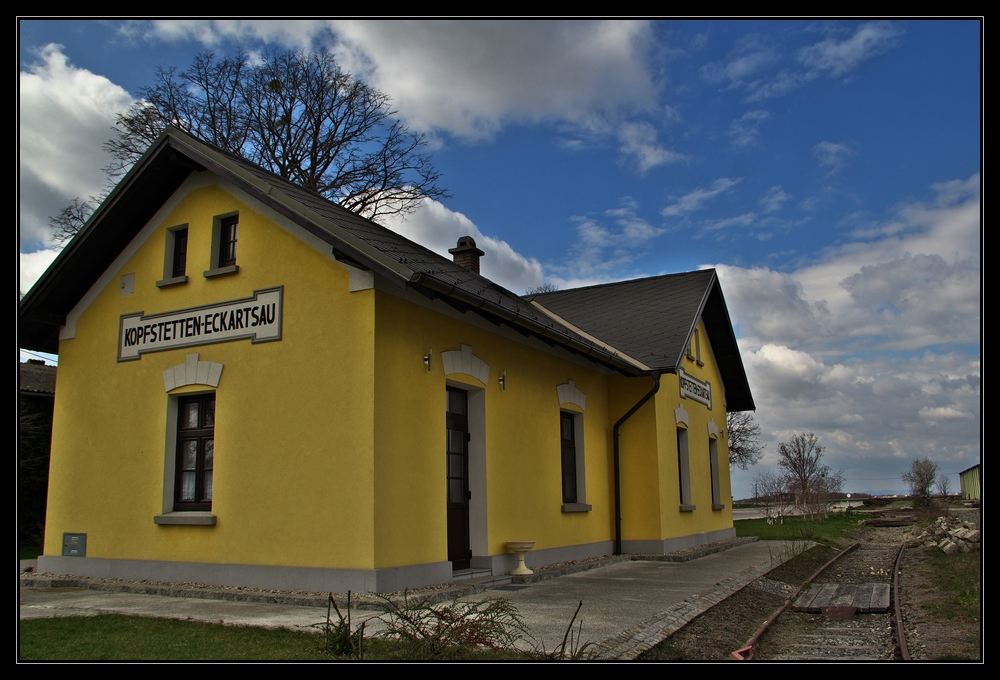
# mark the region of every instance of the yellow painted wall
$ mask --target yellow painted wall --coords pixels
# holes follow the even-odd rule
[[[672,538],[732,528],[731,490],[729,473],[727,439],[725,435],[726,421],[725,397],[722,384],[703,322],[698,322],[702,367],[693,360],[685,358],[682,363],[683,370],[695,379],[710,382],[712,391],[712,410],[701,402],[680,396],[679,379],[677,375],[663,375],[661,390],[655,397],[656,407],[657,437],[659,444],[659,497],[663,500],[660,510],[661,538]],[[677,424],[675,409],[681,405],[688,414],[688,442],[691,501],[696,510],[688,512],[680,512],[680,489],[677,447]],[[720,500],[726,507],[721,510],[712,510],[712,485],[709,454],[709,433],[708,424],[713,419],[719,431],[718,441]]]
[[[485,390],[488,527],[488,555],[506,554],[506,540],[536,540],[535,550],[609,540],[613,508],[609,501],[609,464],[606,375],[380,291],[376,297],[376,563],[381,567],[447,560],[445,464],[445,397],[447,381]],[[588,397],[584,413],[587,496],[592,512],[562,513],[558,386],[570,380]],[[462,373],[445,376],[440,353],[460,349],[462,344],[471,346],[474,354],[491,366],[488,385]],[[434,350],[433,370],[428,372],[421,359],[430,347]],[[508,388],[502,391],[497,378],[505,370]]]
[[[373,455],[374,291],[349,293],[347,270],[216,186],[193,189],[108,283],[77,321],[75,338],[61,341],[45,549],[46,555],[60,555],[62,532],[87,532],[89,557],[255,564],[372,568],[374,561]],[[213,511],[217,516],[217,526],[158,526],[152,520],[162,509],[168,396],[164,391],[162,370],[180,364],[189,353],[225,366],[218,389]],[[145,354],[138,361],[116,362],[119,315],[141,311],[150,314],[247,297],[257,288],[284,286],[283,340],[257,344],[244,340]],[[201,274],[209,268],[212,217],[239,210],[238,273],[208,279]],[[160,289],[154,283],[162,278],[167,227],[189,224],[187,283]],[[119,275],[135,273],[135,293],[119,295]]]
[[[653,540],[661,534],[660,521],[662,500],[658,488],[660,460],[657,454],[657,430],[655,402],[651,400],[645,404],[622,425],[619,432],[621,487],[622,540]],[[608,431],[609,451],[613,454],[613,425],[654,387],[652,378],[630,378],[615,376],[611,378],[610,413]],[[613,470],[611,466],[609,496],[614,503]],[[661,392],[664,388],[663,383],[670,377],[665,374],[661,379]],[[614,536],[614,518],[612,514],[612,536]]]

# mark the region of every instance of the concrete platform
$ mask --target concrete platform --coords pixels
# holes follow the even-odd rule
[[[532,636],[521,642],[523,647],[553,649],[561,640],[579,602],[584,602],[577,621],[582,623],[582,640],[593,642],[593,656],[609,659],[633,659],[714,605],[812,544],[800,542],[761,541],[741,544],[736,540],[731,548],[686,561],[650,561],[613,558],[610,564],[524,583],[492,583],[488,589],[466,580],[454,586],[410,593],[411,597],[432,593],[435,599],[505,597],[516,605]],[[22,574],[20,592],[20,619],[66,616],[90,616],[106,613],[186,619],[217,623],[312,630],[325,617],[326,595],[260,593],[219,589],[123,584],[114,592],[113,584],[85,579],[59,579],[46,575]],[[351,614],[354,622],[371,619],[365,630],[377,632],[376,611],[360,608]],[[124,592],[130,589],[162,593]],[[362,598],[361,607],[372,606]]]

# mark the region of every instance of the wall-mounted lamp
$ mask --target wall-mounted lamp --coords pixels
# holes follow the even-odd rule
[[[500,375],[498,379],[501,389],[504,390],[506,389],[506,371],[504,370]]]
[[[428,353],[423,356],[423,362],[426,366],[428,371],[431,371],[432,367],[432,362],[433,350],[428,348]]]

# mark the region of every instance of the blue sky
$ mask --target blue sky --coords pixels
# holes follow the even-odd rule
[[[388,226],[444,254],[460,235],[470,232],[485,251],[483,272],[518,293],[547,281],[563,288],[712,266],[718,269],[750,378],[767,447],[763,466],[774,465],[777,443],[795,431],[813,431],[827,448],[827,463],[845,471],[848,491],[901,489],[900,474],[914,457],[928,456],[954,474],[980,458],[981,252],[981,27],[978,21],[361,22],[291,21],[20,21],[20,290],[27,290],[54,256],[46,219],[74,198],[99,192],[108,129],[160,66],[186,67],[198,51],[326,46],[351,71],[390,95],[401,119],[428,139],[434,161],[452,195]],[[754,470],[734,474],[734,494],[746,493]]]

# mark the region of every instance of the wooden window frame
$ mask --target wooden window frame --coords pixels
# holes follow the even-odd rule
[[[578,490],[577,469],[578,453],[575,434],[575,414],[561,410],[560,415],[561,465],[562,499],[563,504],[576,504],[578,500]],[[565,437],[568,431],[570,438]]]
[[[210,472],[214,479],[214,465],[215,415],[216,397],[214,393],[178,397],[177,410],[175,471],[173,512],[212,511],[212,489],[206,490],[206,472]],[[195,490],[193,499],[183,499],[184,473],[193,471],[185,468],[183,450],[187,442],[196,442],[196,458],[193,472],[195,476]],[[185,427],[185,406],[198,403],[198,419],[195,427]],[[211,442],[212,458],[210,467],[206,465],[207,442]],[[206,424],[206,414],[210,411],[205,406],[211,402],[212,424]]]
[[[225,218],[221,220],[220,229],[219,254],[218,268],[230,267],[236,265],[237,255],[238,239],[239,215]]]
[[[165,243],[163,278],[155,283],[160,288],[186,283],[188,279],[186,270],[188,262],[187,254],[189,239],[189,229],[187,224],[182,224],[167,229]]]
[[[240,214],[237,212],[214,216],[213,223],[210,268],[202,273],[206,278],[237,273],[240,268],[236,263],[239,255],[238,250]]]
[[[186,277],[186,269],[188,238],[188,228],[174,230],[173,235],[174,242],[172,256],[172,278]]]

